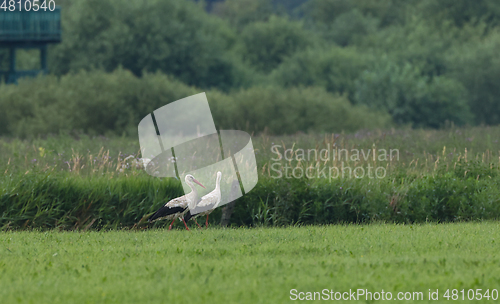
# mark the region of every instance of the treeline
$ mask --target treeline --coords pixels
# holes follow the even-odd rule
[[[139,1],[101,0],[62,0],[58,3],[63,7],[63,43],[50,48],[49,68],[55,76],[82,77],[80,71],[95,71],[85,75],[110,83],[116,80],[117,74],[104,75],[94,70],[110,73],[121,68],[131,71],[137,77],[159,73],[169,75],[168,79],[179,82],[180,87],[195,86],[191,91],[212,90],[239,108],[252,101],[247,92],[275,92],[271,95],[255,97],[264,104],[275,104],[275,95],[282,99],[291,98],[290,104],[297,103],[293,99],[295,90],[302,92],[300,103],[312,112],[323,113],[325,104],[335,109],[339,100],[353,111],[373,111],[390,115],[394,123],[437,128],[447,124],[500,124],[500,86],[496,85],[500,77],[500,4],[495,0],[406,0],[311,0],[301,3],[266,0],[232,0],[210,3],[210,14],[205,11],[205,2],[162,0]],[[305,124],[296,127],[285,121],[271,132],[282,133],[364,128],[364,124],[338,122],[321,126]],[[242,121],[254,131],[261,131],[259,107],[250,107],[245,116],[221,124],[227,127],[235,127]],[[24,89],[0,88],[0,98],[4,99],[8,92],[23,103]],[[92,94],[103,95],[112,94],[97,84],[92,92],[80,92],[74,99],[84,99]],[[52,91],[36,94],[44,81],[56,84],[56,79],[35,81],[34,96],[49,96]],[[20,54],[21,65],[27,66],[37,63],[31,53]],[[19,134],[26,131],[12,131],[22,127],[4,124],[3,134]],[[99,103],[102,108],[113,108],[102,97],[88,103]],[[6,66],[6,53],[0,55],[0,64]],[[377,127],[379,121],[386,120],[383,114],[370,126]],[[167,102],[175,100],[160,96],[152,99]],[[156,75],[159,87],[172,85],[168,80],[163,85]],[[84,129],[94,126],[81,124],[76,127]],[[322,91],[320,102],[314,93]],[[128,89],[116,82],[116,88]],[[103,129],[97,132],[123,129]],[[146,107],[153,108],[155,100]]]
[[[137,125],[146,115],[170,102],[199,93],[199,89],[186,85],[170,76],[159,73],[152,74],[144,73],[140,78],[125,70],[119,69],[110,73],[100,71],[82,72],[60,76],[50,76],[20,80],[19,85],[0,86],[0,135],[14,136],[24,138],[42,135],[76,132],[92,135],[108,134],[137,136]],[[389,115],[372,111],[364,106],[353,106],[346,97],[329,93],[322,88],[306,88],[302,87],[285,89],[271,86],[262,88],[254,87],[226,93],[213,89],[206,92],[217,129],[237,129],[252,132],[267,132],[273,134],[290,134],[298,132],[338,132],[342,130],[351,131],[373,127],[382,128],[390,126],[391,120]]]

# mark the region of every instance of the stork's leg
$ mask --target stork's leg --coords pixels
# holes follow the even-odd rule
[[[194,220],[197,226],[201,229],[201,227],[195,218]]]
[[[208,228],[208,222],[209,214],[207,214],[206,221],[206,228]]]
[[[172,228],[173,223],[175,220],[175,218],[174,218],[169,226],[169,229],[167,230],[171,230]]]
[[[184,224],[186,229],[189,231],[189,229],[183,217],[182,220]]]

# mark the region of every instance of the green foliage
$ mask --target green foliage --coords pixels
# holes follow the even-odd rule
[[[371,0],[360,0],[355,2],[355,7],[363,13],[363,15],[378,19],[380,27],[399,26],[405,23],[410,18],[408,17],[415,14],[415,5],[421,0],[407,0],[403,1],[395,0],[379,0],[375,1]]]
[[[160,71],[173,75],[185,83],[205,88],[214,86],[225,89],[240,85],[241,75],[236,58],[230,52],[235,39],[235,33],[221,21],[204,13],[201,7],[189,1],[128,1],[124,3],[118,0],[101,1],[97,0],[76,1],[64,11],[64,42],[51,50],[51,70],[59,75],[91,68],[98,68],[110,72],[120,66],[132,71],[136,75],[141,75],[143,71],[155,72]]]
[[[118,70],[113,73],[106,73],[102,71],[84,72],[62,76],[59,80],[56,76],[40,77],[33,80],[27,79],[20,82],[18,86],[2,85],[0,89],[4,97],[0,101],[0,107],[5,110],[0,113],[0,134],[7,134],[23,137],[52,133],[66,132],[74,130],[90,134],[104,134],[108,132],[136,134],[136,128],[140,119],[155,109],[178,99],[195,94],[195,90],[170,77],[159,74],[144,75],[143,78],[137,78],[129,72],[122,70]]]
[[[382,60],[387,57],[401,65],[408,63],[419,67],[422,74],[428,76],[439,76],[447,73],[452,66],[447,60],[447,56],[451,50],[457,49],[459,45],[471,41],[484,34],[484,26],[480,25],[476,27],[468,26],[459,29],[449,21],[432,22],[420,17],[414,17],[402,26],[385,28],[365,37],[363,40],[356,40],[356,45],[361,49],[369,49],[373,51],[378,59]]]
[[[456,163],[452,172],[452,175],[458,179],[463,180],[471,179],[495,178],[498,176],[498,167],[492,164],[486,165],[483,163],[476,160],[469,161],[461,160]]]
[[[259,21],[266,21],[273,13],[273,7],[270,0],[225,0],[215,4],[212,10],[213,13],[226,20],[233,26],[240,30],[244,28],[247,25]]]
[[[18,86],[6,85],[0,86],[0,106],[4,111],[0,111],[0,134],[13,136],[26,137],[75,131],[92,135],[115,134],[120,135],[125,134],[137,136],[137,125],[143,117],[154,110],[171,102],[201,92],[195,88],[190,87],[171,77],[160,74],[146,74],[139,78],[124,70],[120,69],[112,73],[97,71],[69,74],[60,78],[52,76],[21,80]],[[216,91],[208,91],[208,97],[215,120],[219,128],[232,129],[239,128],[254,132],[261,132],[265,130],[273,134],[303,132],[338,132],[343,130],[350,131],[371,127],[383,127],[389,125],[389,118],[383,114],[373,114],[363,107],[354,107],[344,98],[332,95],[321,89],[283,89],[279,87],[261,88],[255,88],[227,94]]]
[[[486,219],[498,219],[500,215],[499,197],[495,190],[498,186],[499,180],[469,178],[465,179],[457,178],[448,173],[440,176],[426,176],[416,179],[406,178],[400,183],[395,183],[392,176],[376,182],[360,179],[318,180],[282,179],[260,179],[258,187],[237,202],[233,221],[239,224],[252,225],[286,225],[298,223],[317,224],[348,222],[358,223],[382,220],[407,223],[432,221],[441,222]]]
[[[492,25],[499,25],[500,19],[500,5],[498,1],[494,0],[478,0],[474,1],[462,0],[442,0],[438,1],[426,0],[422,0],[418,5],[423,14],[425,15],[430,19],[444,19],[451,20],[458,26],[463,26],[468,23],[475,23],[479,21],[484,21]]]
[[[210,0],[211,14],[204,11],[204,2],[164,0],[139,1],[99,0],[59,0],[63,10],[63,43],[49,47],[49,69],[58,76],[96,70],[109,72],[122,68],[140,77],[159,72],[173,77],[184,94],[186,85],[206,90],[214,88],[231,96],[242,89],[276,86],[275,91],[297,87],[322,87],[328,92],[345,96],[354,104],[360,104],[391,114],[398,124],[410,124],[415,127],[437,128],[449,122],[460,124],[470,123],[494,125],[500,123],[499,92],[496,83],[500,66],[498,58],[500,7],[497,0],[468,1],[396,0],[312,0],[305,2],[301,0],[230,0],[214,3]],[[126,101],[111,101],[109,105],[103,105],[105,94],[92,99],[101,107],[111,109],[121,106],[116,115],[74,119],[57,118],[51,127],[44,126],[42,114],[33,112],[37,105],[28,105],[24,99],[20,105],[4,108],[14,114],[1,113],[0,134],[41,134],[74,128],[96,133],[115,132],[119,128],[128,128],[119,119],[136,122],[135,117],[145,112],[139,106],[129,105],[143,99],[124,95],[145,91],[146,86],[135,80],[124,81],[133,88],[122,90],[128,93],[107,93]],[[38,50],[18,51],[18,68],[29,69],[39,67]],[[35,113],[22,118],[30,125],[14,127],[10,121],[21,119],[17,109],[23,108],[22,113]],[[8,52],[0,49],[0,69],[8,69]],[[313,124],[300,130],[332,130],[331,125],[320,126]],[[77,109],[65,104],[50,110],[60,109],[67,116]],[[96,107],[79,104],[83,108],[82,116],[92,113]],[[95,86],[102,80],[112,91],[117,88],[98,77]],[[11,95],[0,104],[13,103]],[[95,131],[87,126],[97,120]],[[46,89],[36,88],[45,93],[36,95],[44,99]],[[298,128],[291,128],[280,132],[292,133]],[[108,117],[113,121],[105,123],[98,120]],[[341,129],[353,129],[349,124]],[[160,104],[154,97],[152,103]],[[281,121],[282,126],[291,124]]]
[[[343,14],[348,12],[353,9],[353,2],[348,0],[312,0],[309,6],[309,10],[308,12],[310,16],[315,22],[325,24],[331,24],[339,16]]]
[[[398,208],[401,217],[405,217],[412,221],[425,218],[427,220],[444,222],[460,220],[482,219],[492,216],[500,211],[498,205],[498,197],[492,193],[492,188],[497,187],[496,182],[492,183],[487,180],[478,181],[474,178],[462,179],[456,178],[449,174],[438,177],[428,177],[415,181],[411,188],[407,192],[407,201],[402,203]]]
[[[331,132],[350,131],[377,126],[386,127],[390,125],[390,119],[386,114],[370,111],[364,107],[353,107],[345,97],[330,94],[319,88],[297,88],[283,89],[271,87],[255,87],[250,89],[236,92],[228,96],[208,94],[215,120],[219,125],[253,132],[260,132],[265,131],[271,134],[292,134],[298,132]]]
[[[495,125],[500,123],[500,87],[497,82],[500,78],[500,57],[498,51],[500,48],[500,32],[496,30],[485,37],[470,42],[450,53],[447,59],[450,67],[450,75],[459,80],[468,90],[468,100],[469,106],[475,117],[476,124],[484,124]]]
[[[309,49],[303,52],[299,52],[283,62],[271,75],[272,80],[283,87],[310,86],[320,86],[333,93],[345,94],[352,99],[355,91],[355,81],[364,70],[368,68],[370,62],[374,60],[373,56],[361,53],[356,48],[342,48],[334,46],[334,47],[322,49]]]
[[[326,38],[330,39],[339,45],[346,46],[365,35],[373,33],[377,30],[379,21],[374,18],[364,16],[357,8],[342,14],[336,18],[332,25],[328,27],[328,30],[324,30]]]
[[[273,225],[278,226],[299,224],[361,223],[381,220],[400,223],[408,223],[433,221],[444,222],[496,219],[500,217],[499,195],[497,189],[500,184],[498,178],[456,177],[452,172],[441,175],[399,179],[389,176],[383,180],[353,179],[291,179],[260,176],[257,187],[236,202],[232,223],[239,226]],[[108,176],[85,178],[65,173],[33,173],[2,178],[0,197],[0,228],[37,228],[82,229],[89,225],[96,229],[130,227],[136,225],[145,216],[153,212],[168,200],[181,195],[182,189],[177,181],[170,179],[166,182],[144,175],[129,177],[108,178]],[[220,218],[220,209],[211,216],[214,223]],[[166,225],[164,221],[157,225]]]
[[[182,188],[179,182],[173,179],[162,181],[145,175],[127,179],[111,179],[107,177],[90,177],[67,176],[50,172],[33,172],[23,177],[4,180],[0,198],[0,227],[26,227],[37,228],[82,229],[93,224],[97,228],[120,228],[137,222],[146,214],[153,212],[169,199],[182,195]]]
[[[366,90],[365,85],[358,86],[355,93],[358,98],[363,95],[364,103],[376,108],[382,103],[390,103],[392,98],[401,99],[416,100],[415,91],[420,91],[426,101],[418,101],[419,106],[407,108],[402,118],[391,110],[394,118],[399,123],[410,122],[415,126],[438,127],[448,120],[458,123],[472,122],[490,124],[498,124],[498,111],[495,106],[498,93],[490,82],[498,77],[496,45],[499,6],[496,1],[452,1],[453,5],[448,1],[360,1],[352,2],[340,0],[314,0],[309,7],[308,16],[313,22],[313,28],[340,45],[355,45],[362,49],[368,49],[377,61],[384,62],[384,58],[389,58],[402,69],[410,64],[416,72],[406,80],[407,84],[398,89],[398,71],[394,69],[384,74],[388,77],[374,76],[371,68],[360,77],[356,79],[358,84],[372,81],[365,78],[375,78],[380,80],[372,82],[372,89]],[[474,117],[467,115],[464,99],[473,113]],[[438,104],[438,115],[433,114],[435,104]],[[453,103],[458,105],[458,113],[454,113]],[[389,100],[376,102],[379,97]],[[393,92],[383,94],[390,88]],[[428,119],[427,115],[436,116]],[[310,74],[306,67],[306,75]]]
[[[401,223],[434,221],[439,222],[498,219],[500,215],[500,196],[498,189],[500,182],[498,159],[500,127],[494,128],[470,128],[442,130],[413,130],[386,132],[367,131],[336,136],[299,134],[292,136],[253,136],[259,179],[257,186],[236,202],[232,223],[238,226],[349,223],[362,223],[380,220]],[[92,228],[108,228],[133,227],[144,216],[160,207],[164,201],[182,194],[180,183],[174,179],[159,179],[146,175],[141,164],[137,165],[139,144],[136,138],[79,136],[75,138],[65,135],[32,140],[0,139],[0,227],[8,226],[13,229],[36,228],[83,229],[93,221]],[[274,170],[276,156],[271,147],[279,144],[281,153],[286,149],[323,149],[334,141],[339,149],[356,149],[367,152],[371,149],[398,149],[397,157],[390,161],[363,161],[345,162],[350,167],[382,166],[387,170],[384,178],[327,177],[314,174],[314,178],[295,177],[284,171],[280,179]],[[334,165],[331,160],[325,163],[311,159],[300,162],[302,170],[310,166],[328,167]],[[210,216],[212,224],[218,224],[221,212],[219,208]],[[298,162],[283,160],[279,165],[299,166]],[[154,225],[166,225],[164,221]]]
[[[388,111],[392,116],[395,122],[402,124],[408,123],[418,127],[430,126],[436,128],[444,125],[446,121],[461,125],[470,121],[469,110],[465,96],[466,90],[461,84],[455,80],[440,76],[430,78],[422,76],[418,69],[408,64],[401,67],[386,59],[371,70],[365,71],[356,82],[356,90],[355,101],[381,111]]]
[[[252,65],[261,71],[268,72],[274,69],[287,58],[295,53],[308,47],[312,43],[311,35],[304,30],[300,22],[291,21],[286,18],[271,16],[268,22],[256,22],[245,27],[241,34],[241,38],[244,49],[244,58]]]
[[[311,0],[309,4],[305,10],[307,18],[311,19],[315,25],[321,30],[337,31],[336,26],[343,26],[354,34],[358,34],[355,29],[361,30],[360,34],[368,30],[375,30],[378,26],[385,27],[393,25],[398,26],[405,23],[409,10],[414,9],[411,5],[418,1],[409,0],[405,1],[383,0],[374,1],[372,0],[360,0],[356,1],[340,0]],[[347,23],[349,17],[354,18],[351,24]]]

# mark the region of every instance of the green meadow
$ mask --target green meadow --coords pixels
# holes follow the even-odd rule
[[[322,291],[326,289],[338,292],[361,289],[371,292],[390,292],[394,300],[399,292],[422,293],[423,300],[409,300],[404,303],[446,302],[445,293],[447,289],[465,290],[465,298],[469,289],[483,293],[489,289],[490,301],[484,298],[480,301],[494,303],[495,290],[500,289],[500,262],[498,254],[498,243],[500,239],[500,224],[496,222],[404,225],[389,224],[308,226],[283,228],[227,229],[217,228],[167,231],[162,229],[134,232],[127,231],[89,232],[26,231],[4,232],[0,233],[0,297],[3,303],[229,303],[282,303],[290,301],[291,293]],[[429,288],[432,292],[439,291],[439,301],[428,301]],[[355,302],[372,303],[361,296]]]
[[[0,181],[0,297],[3,303],[279,303],[310,297],[350,297],[339,301],[374,303],[376,296],[406,297],[403,302],[429,303],[429,292],[438,292],[438,303],[456,299],[483,298],[473,302],[494,302],[500,285],[500,261],[498,257],[500,194],[498,127],[432,130],[378,130],[344,134],[273,136],[263,134],[253,137],[259,176],[257,187],[236,202],[229,228],[220,228],[221,207],[211,214],[209,229],[198,229],[190,222],[191,231],[185,231],[180,221],[171,232],[165,229],[166,221],[147,224],[140,220],[170,199],[183,193],[176,179],[161,179],[147,175],[137,161],[139,157],[137,140],[127,137],[101,137],[60,135],[28,140],[0,138],[0,171],[4,173]],[[322,149],[331,146],[349,150],[399,149],[399,160],[345,159],[349,166],[384,166],[388,175],[382,179],[359,178],[316,179],[298,178],[272,178],[277,167],[307,168],[317,166],[316,159],[296,160],[299,149]],[[319,166],[339,166],[335,159],[330,158]],[[358,290],[372,293],[372,299],[357,294]],[[295,159],[288,161],[283,153],[288,149]],[[274,151],[280,151],[284,157],[277,162]]]
[[[371,303],[390,298],[392,302],[498,302],[500,283],[500,141],[500,0],[439,0],[147,0],[43,0],[61,7],[61,24],[48,24],[40,3],[40,22],[29,12],[22,18],[0,12],[0,123],[0,304],[23,303],[145,303],[282,303],[303,299]],[[254,188],[236,201],[230,220],[222,222],[222,207],[210,214],[210,229],[200,229],[191,221],[188,232],[179,220],[170,232],[167,221],[147,222],[147,217],[173,198],[183,195],[181,181],[175,178],[159,178],[146,174],[140,149],[137,126],[144,117],[170,103],[205,91],[216,130],[240,130],[251,134],[259,180]],[[19,48],[36,46],[27,37],[47,37],[44,32],[61,28],[61,41],[43,50]],[[199,124],[195,108],[176,115],[194,125]],[[46,64],[45,72],[32,79],[12,70],[33,72]],[[9,9],[35,1],[0,1]]]

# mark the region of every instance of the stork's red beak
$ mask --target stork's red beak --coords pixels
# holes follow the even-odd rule
[[[194,178],[193,177],[193,181],[202,187],[205,188],[205,186],[204,186],[198,181]]]

